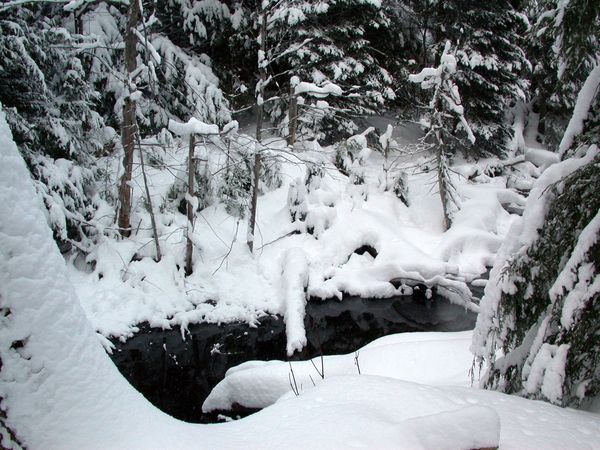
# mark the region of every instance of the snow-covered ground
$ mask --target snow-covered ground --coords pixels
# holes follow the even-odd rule
[[[432,421],[431,441],[399,441],[396,446],[384,442],[384,447],[415,448],[462,448],[453,432],[445,430],[448,441],[439,436],[438,422],[443,415],[429,416],[427,411],[433,404],[440,405],[445,402],[453,422],[462,432],[475,423],[479,431],[499,430],[499,448],[506,449],[600,448],[600,415],[569,409],[564,409],[545,403],[478,389],[470,386],[470,370],[473,357],[469,349],[472,335],[471,331],[456,333],[407,333],[380,338],[353,354],[325,357],[323,363],[325,378],[320,378],[321,363],[318,357],[313,362],[251,361],[230,369],[225,378],[212,392],[203,405],[204,410],[227,410],[235,404],[252,408],[264,408],[270,405],[281,406],[310,399],[310,411],[324,419],[323,429],[328,427],[327,418],[337,414],[337,407],[344,411],[342,417],[351,423],[350,414],[390,413],[390,417],[409,417],[417,410],[421,420]],[[355,410],[356,402],[363,403],[364,410]],[[390,387],[390,403],[383,398]],[[410,430],[409,435],[415,433],[421,440],[420,430]],[[370,437],[362,439],[368,447]],[[359,434],[368,428],[361,425]],[[345,429],[345,424],[337,421],[341,428]],[[392,399],[398,393],[399,400]],[[333,448],[345,445],[333,444]]]
[[[276,155],[281,165],[282,186],[259,197],[255,254],[251,255],[246,245],[247,220],[229,215],[221,203],[198,212],[193,233],[194,251],[194,274],[185,278],[184,267],[186,217],[176,211],[160,208],[177,178],[185,179],[186,142],[182,142],[167,151],[156,147],[153,154],[164,162],[161,168],[148,167],[149,182],[157,217],[163,260],[157,264],[152,258],[154,251],[149,216],[145,208],[140,172],[135,173],[133,224],[136,230],[131,239],[120,240],[106,236],[88,257],[87,265],[78,257],[69,262],[69,274],[88,318],[98,332],[105,336],[128,337],[136,331],[135,325],[143,322],[162,327],[182,326],[184,330],[188,323],[242,321],[253,323],[264,314],[284,314],[288,328],[288,350],[301,348],[304,339],[303,322],[304,296],[294,295],[289,276],[301,277],[291,283],[295,287],[301,282],[308,295],[317,298],[341,297],[346,294],[368,297],[387,297],[411,293],[410,284],[419,283],[438,287],[439,291],[453,301],[475,310],[465,283],[477,278],[493,263],[494,256],[515,216],[508,213],[502,205],[522,206],[526,199],[513,187],[527,185],[538,169],[528,161],[500,176],[489,176],[487,169],[498,164],[498,160],[482,160],[476,163],[456,162],[454,176],[461,203],[450,229],[445,232],[434,167],[424,154],[406,154],[414,149],[418,131],[412,125],[394,129],[392,137],[396,142],[389,159],[390,172],[405,171],[408,188],[408,207],[391,192],[381,190],[384,162],[382,153],[363,149],[356,159],[366,184],[355,185],[333,165],[336,146],[322,147],[314,142],[300,143],[291,154],[281,141],[273,140],[268,144],[270,155]],[[211,171],[223,164],[224,153],[213,146],[199,147],[197,153]],[[292,223],[288,197],[301,194],[305,221]],[[305,189],[307,165],[322,164],[324,176]],[[101,209],[92,223],[110,229],[114,215],[113,211]],[[352,254],[364,244],[377,250],[378,256]],[[305,267],[300,271],[285,269],[292,253],[294,264],[301,260]],[[389,281],[398,279],[407,282],[396,289]],[[355,141],[362,145],[367,141],[359,136]],[[112,163],[116,182],[116,159]],[[308,227],[314,229],[313,234],[304,233]]]
[[[453,381],[459,366],[449,366],[433,344],[440,335],[420,335],[422,351],[411,349],[411,335],[387,337],[362,349],[358,360],[370,375],[340,375],[353,367],[342,357],[338,357],[339,376],[327,377],[315,387],[304,386],[298,397],[288,393],[271,406],[244,420],[216,425],[193,425],[180,422],[158,411],[126,382],[109,359],[82,308],[47,224],[24,162],[18,153],[3,115],[0,111],[0,347],[2,366],[0,373],[0,435],[2,446],[9,447],[14,439],[30,449],[209,448],[436,448],[445,449],[493,447],[509,448],[599,448],[600,419],[598,415],[492,392],[463,387],[435,387],[402,380],[412,361],[445,382]],[[450,346],[457,350],[457,360],[463,359],[468,333],[448,335]],[[380,367],[369,362],[372,352],[392,358],[407,357],[397,366],[382,360]],[[106,278],[111,278],[110,266],[105,264]]]

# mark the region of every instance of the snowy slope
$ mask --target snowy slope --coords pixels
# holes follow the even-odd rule
[[[361,159],[366,184],[356,186],[333,166],[336,147],[322,147],[316,142],[299,143],[291,154],[280,140],[266,143],[281,164],[282,186],[259,197],[255,254],[250,254],[245,243],[247,220],[229,216],[222,204],[213,205],[197,214],[192,238],[194,243],[194,274],[185,278],[184,267],[186,217],[175,210],[167,208],[156,215],[164,260],[156,264],[152,259],[154,252],[149,217],[145,207],[140,173],[135,172],[133,224],[139,224],[131,239],[120,241],[106,233],[85,263],[77,256],[69,265],[69,276],[75,287],[87,316],[97,331],[106,336],[129,337],[138,329],[134,326],[144,321],[159,327],[181,326],[184,331],[188,323],[242,321],[253,323],[264,314],[295,314],[285,322],[297,324],[288,333],[288,349],[292,351],[303,346],[303,297],[284,294],[288,275],[282,269],[290,249],[302,248],[308,273],[305,287],[308,295],[317,298],[341,297],[345,294],[379,298],[410,293],[410,286],[393,287],[390,280],[400,280],[409,285],[419,283],[438,287],[443,295],[474,310],[477,306],[469,303],[470,293],[465,283],[479,277],[493,262],[494,256],[514,218],[502,207],[502,203],[523,204],[525,199],[507,186],[508,176],[491,177],[485,174],[486,166],[498,163],[493,160],[457,164],[455,176],[462,204],[449,231],[443,232],[441,206],[427,156],[401,154],[401,148],[392,154],[398,169],[406,171],[409,206],[404,205],[392,192],[381,192],[380,183],[384,160],[380,153],[363,149]],[[185,142],[180,142],[168,151],[156,148],[168,170],[147,166],[155,210],[165,203],[169,189],[177,179],[185,179]],[[304,188],[307,165],[322,164],[324,176],[305,193],[306,221],[292,223],[287,196],[293,186]],[[223,164],[224,155],[211,145],[197,149],[210,169]],[[111,230],[113,214],[109,209],[99,211],[93,222]],[[352,253],[365,244],[379,252],[376,258]],[[112,161],[112,170],[117,173],[117,161]],[[304,233],[308,227],[314,228],[313,234]]]
[[[434,388],[382,377],[366,376],[333,377],[297,398],[287,398],[245,420],[214,426],[193,425],[179,422],[155,409],[123,379],[104,352],[99,339],[87,320],[67,276],[66,267],[55,245],[24,163],[13,142],[3,114],[0,110],[0,305],[2,309],[0,333],[0,385],[1,409],[0,434],[3,446],[9,446],[7,426],[24,446],[31,449],[240,448],[346,448],[350,447],[385,448],[469,448],[497,446],[499,433],[502,448],[594,448],[600,431],[598,416],[490,392],[481,392],[463,388]]]

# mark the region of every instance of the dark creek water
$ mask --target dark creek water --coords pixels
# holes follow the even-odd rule
[[[213,387],[223,379],[227,369],[248,360],[287,360],[285,326],[280,316],[263,317],[260,327],[252,328],[244,323],[191,325],[184,341],[179,329],[165,330],[142,324],[139,333],[125,342],[113,341],[116,347],[111,357],[121,372],[146,398],[163,411],[181,420],[200,423],[216,422],[217,414],[202,414],[201,405]],[[366,299],[347,297],[343,300],[311,301],[307,303],[305,324],[308,344],[302,353],[293,355],[292,360],[304,359],[320,355],[350,353],[379,337],[394,333],[420,331],[459,331],[473,329],[476,318],[474,314],[435,295],[429,301],[418,291],[412,296],[387,299]]]

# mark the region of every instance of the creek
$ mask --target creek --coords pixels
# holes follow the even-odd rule
[[[217,421],[217,414],[203,414],[201,408],[203,401],[229,368],[249,360],[295,360],[306,359],[321,355],[352,353],[377,338],[394,333],[428,331],[462,331],[474,328],[476,315],[435,294],[427,300],[424,287],[421,293],[417,288],[413,295],[383,299],[367,299],[347,296],[341,301],[334,299],[322,301],[315,299],[307,302],[305,322],[308,344],[302,351],[288,358],[285,352],[286,341],[284,320],[278,316],[266,316],[260,319],[260,326],[252,327],[245,323],[212,324],[204,323],[190,325],[184,341],[179,327],[172,329],[153,328],[146,324],[140,324],[138,333],[124,342],[113,340],[115,347],[111,357],[120,371],[136,389],[158,408],[176,418],[193,423],[211,423]]]

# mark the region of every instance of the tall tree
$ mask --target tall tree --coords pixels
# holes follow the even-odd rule
[[[549,145],[556,145],[561,138],[578,93],[587,75],[600,61],[600,5],[597,1],[575,0],[567,2],[556,0],[544,0],[536,3],[531,13],[533,24],[530,34],[528,51],[534,67],[532,81],[532,90],[534,94],[534,106],[540,115],[540,130]]]
[[[123,120],[121,132],[124,153],[123,164],[123,173],[121,177],[119,191],[119,205],[118,224],[121,235],[125,237],[129,236],[131,232],[130,216],[132,205],[132,189],[131,185],[136,136],[138,132],[136,120],[136,100],[134,96],[137,90],[133,77],[137,67],[137,46],[138,38],[136,34],[138,24],[141,19],[141,13],[140,0],[132,0],[129,6],[127,27],[125,39],[125,62],[127,73],[127,84],[126,88],[129,92],[125,99],[123,110]]]
[[[527,85],[522,76],[528,69],[529,63],[521,47],[522,37],[527,28],[527,23],[514,1],[502,0],[491,2],[474,2],[470,0],[437,1],[434,17],[433,37],[437,45],[437,59],[441,57],[447,39],[458,44],[456,55],[458,65],[457,70],[456,83],[461,93],[466,116],[468,117],[478,144],[462,149],[469,154],[503,154],[511,132],[505,120],[505,113],[511,102],[526,98]]]
[[[484,363],[489,367],[481,382],[486,387],[564,405],[577,405],[600,394],[600,320],[600,197],[597,186],[600,181],[600,134],[585,134],[588,113],[598,106],[600,95],[600,65],[590,72],[578,97],[574,112],[561,144],[566,159],[542,174],[531,193],[522,220],[512,227],[491,273],[474,334],[472,350],[481,369]],[[570,147],[580,151],[566,152]]]
[[[462,104],[459,90],[455,82],[457,75],[457,60],[449,41],[447,41],[440,59],[440,65],[436,68],[425,68],[418,74],[409,76],[410,81],[420,84],[423,89],[432,89],[432,94],[427,114],[428,122],[427,131],[423,141],[433,149],[435,156],[435,162],[437,173],[438,190],[441,198],[444,220],[444,229],[450,228],[453,212],[458,207],[457,195],[450,176],[449,159],[452,153],[452,148],[458,144],[462,146],[465,139],[471,144],[475,144],[475,137],[468,122],[465,118],[465,110]]]
[[[0,12],[0,101],[4,106],[7,118],[16,142],[30,169],[40,196],[48,210],[48,220],[58,241],[87,248],[87,239],[96,231],[88,222],[96,209],[95,194],[95,156],[103,147],[104,120],[98,111],[99,92],[88,82],[89,70],[84,56],[78,48],[79,44],[89,44],[62,27],[60,22],[61,10],[55,6],[43,8],[35,7],[10,8]]]
[[[309,129],[311,133],[320,137],[331,137],[341,133],[348,133],[357,129],[357,116],[378,111],[395,98],[392,75],[381,61],[389,62],[393,58],[387,58],[374,48],[372,41],[392,28],[392,23],[381,3],[362,0],[288,0],[265,3],[268,9],[267,30],[270,44],[266,49],[265,59],[269,64],[269,75],[273,78],[266,89],[265,110],[276,124],[281,124],[281,129],[287,131],[288,104],[290,99],[290,82],[295,77],[300,81],[322,86],[326,84],[337,84],[347,94],[325,100],[308,97],[298,103],[298,113],[301,118],[298,132]],[[239,52],[241,48],[245,54],[239,54],[239,60],[254,58],[259,49],[255,39],[260,23],[254,2],[247,2],[232,15],[241,18],[231,42],[236,46],[232,51]],[[238,74],[249,85],[255,85],[256,74],[246,68],[253,67],[247,62],[241,65],[247,70]],[[393,37],[398,35],[389,33]]]

